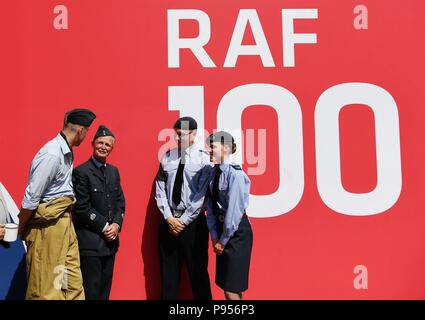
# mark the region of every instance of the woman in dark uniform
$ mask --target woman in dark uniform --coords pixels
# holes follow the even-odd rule
[[[210,176],[208,198],[208,210],[207,221],[216,257],[216,284],[223,289],[227,300],[242,300],[242,294],[248,287],[249,270],[253,239],[252,229],[245,211],[248,205],[250,185],[250,180],[241,167],[230,160],[230,155],[236,151],[236,146],[233,137],[227,132],[221,131],[208,136],[207,143],[210,147],[210,160],[215,164]]]

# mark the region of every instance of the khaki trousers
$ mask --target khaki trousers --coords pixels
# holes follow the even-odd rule
[[[25,240],[27,247],[26,263],[28,284],[26,295],[26,299],[49,300],[84,300],[85,298],[80,267],[80,260],[77,237],[75,231],[72,221],[71,212],[75,199],[70,197],[61,197],[49,202],[40,204],[27,226]]]

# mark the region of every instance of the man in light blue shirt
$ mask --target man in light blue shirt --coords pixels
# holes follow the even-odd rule
[[[72,151],[67,141],[64,133],[60,132],[55,138],[44,145],[36,155],[32,162],[29,175],[28,183],[25,191],[25,195],[22,204],[22,208],[29,210],[35,210],[38,206],[40,202],[47,202],[53,199],[63,196],[74,196],[72,185],[73,156]]]
[[[27,251],[26,260],[28,284],[26,299],[52,299],[59,300],[84,299],[84,293],[81,274],[77,240],[71,217],[71,208],[75,200],[72,182],[73,158],[72,146],[79,146],[84,139],[91,124],[96,117],[94,113],[86,109],[74,109],[67,113],[65,117],[63,130],[53,139],[45,144],[36,155],[32,162],[27,186],[19,215],[19,235],[27,243]],[[58,276],[62,273],[62,284],[58,286]]]
[[[156,191],[155,198],[159,209],[163,217],[160,227],[159,236],[159,248],[162,282],[162,295],[163,299],[177,300],[178,296],[180,277],[180,268],[184,259],[187,265],[194,299],[201,300],[212,300],[208,270],[208,230],[206,222],[204,201],[207,188],[209,175],[211,168],[208,153],[194,144],[197,126],[196,121],[188,116],[178,119],[174,126],[175,136],[178,147],[168,151],[162,158],[156,180]]]

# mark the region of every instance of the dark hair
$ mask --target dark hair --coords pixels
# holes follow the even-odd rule
[[[197,123],[195,119],[191,117],[180,117],[175,123],[173,128],[176,129],[184,129],[192,131],[197,129]]]
[[[232,154],[234,154],[236,152],[237,148],[235,143],[233,141],[232,146]]]
[[[215,142],[219,142],[223,145],[228,145],[231,149],[231,154],[235,153],[237,148],[235,143],[234,140],[233,136],[228,133],[224,131],[219,131],[209,136],[206,141],[207,144],[210,145]]]

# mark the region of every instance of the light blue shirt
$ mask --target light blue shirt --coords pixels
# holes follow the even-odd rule
[[[49,201],[64,196],[74,196],[72,181],[73,159],[73,154],[64,137],[58,134],[54,139],[46,143],[38,152],[32,161],[27,185],[22,203],[22,208],[30,210],[36,209],[41,201]]]
[[[225,246],[238,229],[240,222],[249,203],[250,184],[250,180],[243,170],[237,165],[227,159],[221,164],[215,167],[211,170],[209,182],[209,195],[212,195],[214,183],[214,179],[218,166],[222,172],[220,176],[218,185],[219,189],[217,197],[217,205],[221,214],[224,215],[223,230],[221,235],[219,234],[217,224],[221,223],[213,211],[213,205],[211,196],[208,197],[207,208],[207,222],[211,235],[212,240],[217,240]]]
[[[172,210],[184,210],[183,214],[180,218],[183,223],[187,225],[193,221],[205,208],[204,204],[205,196],[208,186],[208,180],[212,167],[209,158],[208,152],[201,149],[196,145],[193,145],[188,148],[181,150],[181,156],[177,148],[170,150],[162,157],[156,180],[156,189],[155,198],[159,209],[165,219],[172,216]],[[176,206],[172,200],[173,188],[180,160],[183,155],[185,163],[183,174],[182,201]]]

